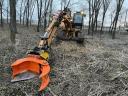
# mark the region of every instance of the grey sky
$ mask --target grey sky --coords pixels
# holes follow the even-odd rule
[[[83,23],[87,25],[88,23],[88,5],[87,0],[71,0],[71,2],[69,3],[71,3],[70,7],[72,11],[72,12],[84,10],[84,11],[86,14],[86,16],[84,20],[85,22]],[[106,15],[105,21],[105,25],[109,26],[111,21],[111,13],[115,14],[113,13],[116,7],[116,0],[112,0],[111,3],[111,5],[110,5]],[[121,16],[123,16],[121,21],[120,24],[123,24],[124,22],[125,14],[125,10],[128,9],[127,5],[128,7],[128,0],[125,0],[124,3],[121,13],[124,14]],[[62,0],[53,0],[54,2],[53,7],[53,11],[56,11],[61,9],[61,5],[60,1]],[[34,12],[33,16],[33,20],[37,20],[37,10],[36,6]],[[19,11],[21,0],[18,0],[17,9],[17,14]],[[8,8],[7,7],[7,1],[9,0],[4,0],[4,9]],[[100,14],[98,20],[101,21],[102,15],[102,11],[101,9]],[[6,10],[4,10],[4,16],[6,19]],[[17,16],[17,20],[19,17],[20,16]]]

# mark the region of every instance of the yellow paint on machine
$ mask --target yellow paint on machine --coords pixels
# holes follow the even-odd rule
[[[46,51],[41,51],[40,54],[40,56],[46,60],[50,59],[49,58],[49,53]]]

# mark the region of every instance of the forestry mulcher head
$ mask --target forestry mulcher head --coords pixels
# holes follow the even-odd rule
[[[50,67],[47,61],[43,58],[41,57],[44,56],[49,56],[45,54],[47,53],[42,53],[41,55],[43,56],[35,55],[28,54],[28,56],[22,59],[20,59],[16,61],[11,65],[12,69],[12,74],[13,78],[12,82],[24,80],[33,78],[34,77],[37,75],[41,75],[39,77],[42,81],[39,91],[41,91],[45,89],[48,85],[50,80],[48,75],[50,71]]]

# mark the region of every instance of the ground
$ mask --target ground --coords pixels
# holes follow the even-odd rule
[[[40,79],[36,78],[30,80],[13,83],[9,82],[11,81],[11,66],[10,68],[11,63],[18,59],[23,57],[25,56],[27,51],[37,45],[38,40],[39,41],[41,33],[43,32],[36,32],[36,28],[32,27],[27,28],[25,27],[20,26],[19,28],[18,26],[18,32],[16,36],[16,44],[12,44],[9,39],[9,31],[8,27],[0,28],[0,96],[128,96],[128,34],[122,34],[118,35],[116,39],[113,40],[108,37],[104,36],[106,37],[100,39],[94,35],[93,39],[91,36],[85,35],[85,40],[84,44],[80,45],[73,41],[61,41],[59,45],[54,43],[52,44],[50,64],[51,68],[51,72],[50,75],[51,81],[47,89],[41,93],[38,93],[38,89],[40,85]],[[85,33],[86,35],[86,30]]]

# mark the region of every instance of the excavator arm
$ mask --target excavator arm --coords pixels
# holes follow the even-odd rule
[[[58,27],[60,26],[57,26],[59,25],[61,21],[63,16],[63,12],[60,12],[60,13],[56,15],[58,16],[53,16],[53,18],[52,22],[51,22],[46,30],[46,31],[39,42],[38,46],[37,46],[32,50],[29,52],[28,52],[27,56],[21,59],[16,60],[11,66],[12,70],[12,82],[21,81],[19,80],[24,80],[32,78],[36,75],[39,75],[39,77],[42,81],[41,85],[39,89],[39,91],[41,91],[45,89],[48,85],[50,81],[49,75],[50,69],[49,62],[48,64],[49,52],[49,48],[52,42]],[[57,25],[56,23],[58,23],[58,25]],[[33,73],[34,75],[34,76],[32,75]]]

